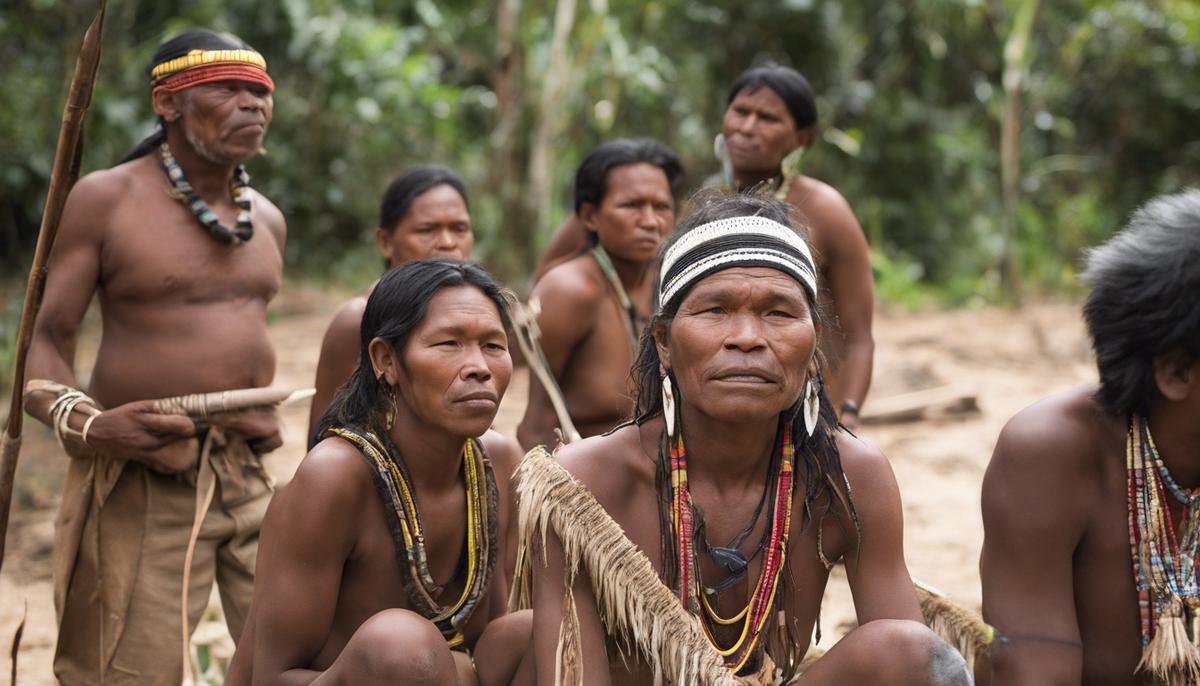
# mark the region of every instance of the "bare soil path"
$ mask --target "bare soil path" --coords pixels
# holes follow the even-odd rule
[[[969,606],[978,607],[980,594],[977,566],[982,537],[979,503],[980,482],[998,432],[1011,415],[1040,397],[1096,378],[1077,303],[1041,303],[1018,310],[995,308],[917,313],[879,312],[876,321],[877,347],[873,399],[952,383],[969,387],[977,394],[981,412],[971,416],[903,424],[867,426],[859,433],[879,446],[890,459],[901,487],[905,512],[906,553],[911,573]],[[19,683],[25,686],[53,685],[51,666],[55,632],[50,563],[54,518],[64,466],[51,433],[31,420],[26,429],[6,558],[0,580],[0,674],[9,674],[8,647],[27,603],[28,618],[19,658]],[[272,311],[271,335],[278,353],[277,385],[296,387],[310,386],[323,332],[345,293],[330,295],[310,286],[291,283]],[[268,457],[267,468],[282,482],[290,477],[303,455],[308,405],[285,409],[286,445]],[[828,648],[854,620],[853,606],[842,574],[834,572],[822,614],[822,648]],[[495,423],[500,432],[513,433],[524,409],[528,376],[519,369]],[[98,328],[89,320],[79,353],[80,368],[93,360]]]

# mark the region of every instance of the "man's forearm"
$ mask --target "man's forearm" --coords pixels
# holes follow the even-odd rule
[[[71,363],[65,358],[62,350],[64,346],[56,345],[47,333],[36,329],[29,351],[25,367],[25,380],[42,379],[59,383],[66,387],[75,388],[82,391],[74,374]],[[24,397],[24,408],[26,413],[45,424],[51,425],[50,408],[54,400],[54,395],[49,393],[37,393]],[[73,341],[65,346],[73,352]]]

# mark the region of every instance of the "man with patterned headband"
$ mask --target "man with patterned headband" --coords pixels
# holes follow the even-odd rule
[[[1099,382],[1057,393],[1016,414],[1001,432],[983,482],[981,503],[985,536],[980,561],[984,617],[998,632],[991,654],[994,686],[1113,685],[1153,684],[1175,686],[1200,682],[1200,385],[1200,188],[1156,198],[1134,213],[1125,229],[1088,254],[1082,279],[1092,287],[1082,309],[1095,354]]]
[[[658,305],[635,366],[636,420],[608,434],[569,444],[552,457],[539,447],[528,454],[516,472],[522,544],[512,605],[534,607],[534,651],[539,683],[586,684],[805,684],[965,684],[970,681],[962,657],[925,627],[903,556],[901,503],[895,479],[883,454],[841,429],[831,402],[822,389],[816,358],[818,273],[807,244],[792,227],[786,204],[749,195],[716,198],[681,222],[679,233],[663,250],[657,281]],[[860,625],[819,659],[803,667],[830,567],[844,558]]]
[[[67,201],[29,356],[27,377],[61,383],[58,394],[30,392],[29,413],[53,425],[71,460],[55,539],[55,598],[60,629],[54,673],[63,684],[125,683],[178,685],[189,638],[206,604],[215,577],[232,636],[239,637],[250,600],[259,526],[272,490],[258,456],[281,445],[277,416],[269,410],[212,416],[201,426],[184,416],[155,413],[152,399],[188,394],[268,386],[274,375],[274,354],[266,329],[266,306],[280,286],[286,225],[278,209],[252,189],[242,164],[258,154],[271,117],[273,84],[262,56],[234,36],[193,29],[164,42],[157,50],[150,73],[151,100],[161,126],[117,166],[81,178]],[[77,378],[73,369],[78,327],[94,295],[99,295],[103,330],[90,381]]]

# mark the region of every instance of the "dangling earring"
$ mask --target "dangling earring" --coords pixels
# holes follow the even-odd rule
[[[377,377],[377,383],[386,390],[389,405],[385,417],[385,428],[388,432],[393,428],[397,411],[397,404],[395,394],[395,387],[389,384],[385,380],[385,374],[381,371]]]
[[[669,373],[664,372],[661,387],[663,406],[663,413],[666,424],[667,436],[673,438],[675,434],[675,399]]]
[[[805,428],[810,437],[815,433],[819,420],[820,406],[820,401],[816,383],[810,379],[806,385],[806,393],[803,410]]]
[[[386,428],[389,432],[393,428],[397,411],[397,406],[394,387],[390,387],[389,394],[390,405],[386,417]]]

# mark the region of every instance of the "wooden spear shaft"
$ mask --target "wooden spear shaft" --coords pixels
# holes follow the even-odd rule
[[[100,60],[102,24],[107,0],[101,0],[98,10],[85,34],[75,68],[62,118],[56,152],[33,261],[28,280],[18,333],[10,410],[5,429],[0,439],[0,567],[3,563],[6,537],[22,431],[24,367],[45,285],[48,259],[58,229],[66,199],[78,176],[81,158],[80,144],[85,116],[90,102]]]

